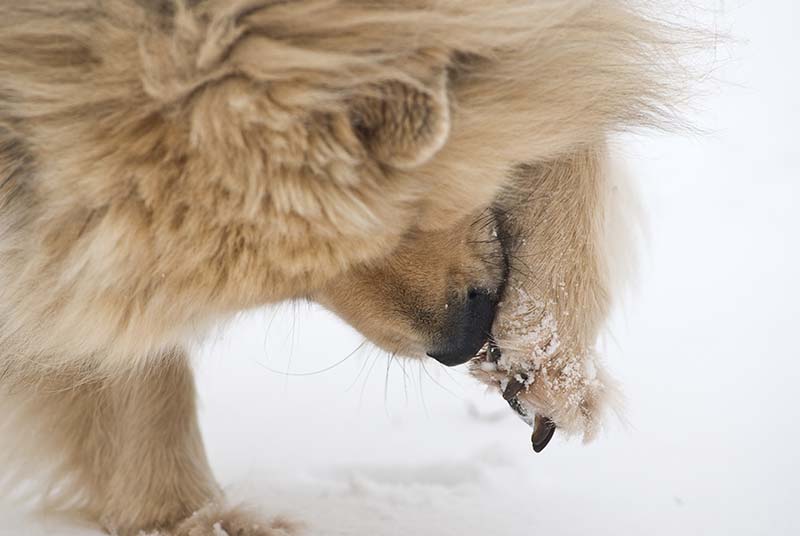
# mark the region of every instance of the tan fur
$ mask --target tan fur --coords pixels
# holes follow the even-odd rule
[[[330,306],[388,351],[419,355],[435,336],[443,310],[472,286],[498,290],[504,276],[497,263],[502,247],[494,232],[500,214],[514,236],[512,270],[495,332],[510,367],[535,365],[536,379],[524,397],[568,431],[593,435],[609,383],[586,369],[609,305],[610,273],[602,245],[610,205],[603,165],[607,137],[615,131],[656,124],[668,117],[671,92],[682,71],[671,68],[669,32],[645,16],[635,2],[619,0],[305,0],[290,2],[259,0],[28,0],[0,0],[0,391],[4,397],[4,431],[26,455],[28,475],[45,475],[54,506],[76,508],[123,535],[160,527],[188,535],[209,534],[217,520],[246,535],[287,534],[296,530],[284,522],[249,524],[249,513],[225,510],[206,462],[195,424],[192,379],[182,347],[219,320],[245,308],[308,296]],[[548,314],[554,317],[560,348],[542,358],[539,345],[551,342],[552,336],[525,346],[523,339]],[[481,370],[475,373],[492,386],[502,380]]]

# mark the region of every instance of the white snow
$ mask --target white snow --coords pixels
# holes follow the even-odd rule
[[[390,361],[376,350],[364,349],[330,371],[310,376],[286,376],[265,368],[303,374],[336,363],[360,344],[362,339],[324,311],[300,304],[245,316],[205,348],[199,360],[202,422],[212,464],[230,495],[270,513],[283,513],[306,523],[310,535],[386,536],[583,535],[800,535],[800,427],[800,354],[796,335],[800,318],[800,156],[796,131],[800,121],[797,25],[800,9],[793,0],[727,1],[718,25],[740,40],[722,47],[719,56],[734,56],[714,76],[724,81],[717,94],[700,102],[697,121],[707,134],[629,140],[621,146],[640,182],[652,230],[638,293],[617,318],[604,352],[609,369],[620,379],[626,395],[626,420],[588,446],[556,436],[543,454],[530,452],[530,429],[511,412],[504,401],[459,370],[445,370],[433,363]],[[35,519],[10,505],[0,505],[0,536],[96,536],[100,531],[62,519]]]
[[[530,375],[530,379],[532,383],[535,371],[556,354],[561,344],[558,329],[558,324],[548,305],[542,301],[531,296],[522,288],[508,289],[512,294],[512,300],[507,299],[503,303],[512,303],[510,315],[503,312],[503,306],[499,307],[498,315],[502,320],[502,326],[498,341],[502,349],[512,349],[503,353],[498,363],[499,369],[510,370],[523,370]]]

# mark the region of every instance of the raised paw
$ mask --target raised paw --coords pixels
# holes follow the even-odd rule
[[[244,508],[231,508],[213,504],[207,506],[179,524],[169,536],[298,536],[301,531],[301,525],[281,517],[277,517],[270,520],[265,520]]]

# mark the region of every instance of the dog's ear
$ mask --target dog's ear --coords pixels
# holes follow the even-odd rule
[[[443,70],[431,77],[430,83],[414,83],[406,81],[389,81],[372,88],[368,94],[355,98],[350,109],[351,119],[354,130],[372,156],[381,163],[400,169],[410,169],[425,163],[439,151],[447,140],[450,128],[450,113],[447,92],[447,73]]]

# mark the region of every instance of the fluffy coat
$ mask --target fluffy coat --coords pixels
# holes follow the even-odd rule
[[[212,521],[251,536],[294,532],[291,522],[248,524],[251,514],[226,508],[207,465],[196,424],[192,381],[185,348],[215,322],[243,309],[289,299],[312,298],[329,306],[389,351],[413,355],[428,339],[449,296],[473,284],[497,289],[502,275],[487,259],[499,252],[497,233],[473,224],[491,212],[509,235],[511,274],[494,335],[504,352],[503,374],[476,368],[477,377],[495,387],[518,368],[532,373],[525,399],[567,431],[593,436],[610,385],[591,356],[611,300],[611,279],[604,234],[613,208],[604,164],[608,137],[614,132],[669,121],[673,91],[682,73],[672,59],[670,31],[647,16],[636,2],[617,0],[299,0],[106,0],[0,0],[0,394],[3,398],[3,435],[26,455],[22,478],[37,474],[49,484],[47,498],[53,506],[75,508],[122,535],[160,528],[182,535],[210,534]],[[406,311],[431,311],[424,322],[408,320]]]

